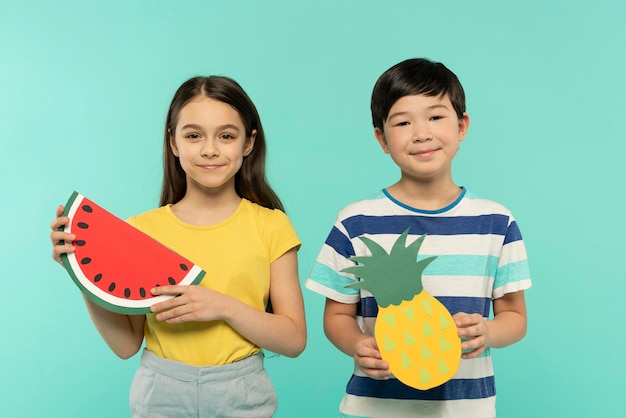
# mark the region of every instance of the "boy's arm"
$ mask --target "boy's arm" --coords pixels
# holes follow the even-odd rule
[[[465,352],[462,358],[474,358],[480,355],[487,347],[500,348],[510,345],[520,340],[525,336],[527,327],[527,315],[523,290],[507,294],[493,301],[494,317],[491,321],[486,319],[479,314],[459,313],[453,316],[459,328],[459,336],[467,338],[462,347]]]
[[[353,358],[355,362],[364,373],[370,377],[376,379],[388,379],[390,375],[388,363],[382,360],[374,337],[365,335],[360,329],[356,321],[356,304],[345,304],[327,298],[324,313],[324,330],[327,337],[339,350]]]

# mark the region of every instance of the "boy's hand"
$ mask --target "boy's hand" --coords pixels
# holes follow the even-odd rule
[[[488,328],[487,324],[488,320],[483,317],[479,314],[469,314],[461,312],[454,315],[453,317],[459,330],[459,337],[466,339],[462,344],[462,349],[463,351],[462,358],[467,359],[478,357],[482,353],[484,352],[488,345]]]
[[[50,226],[52,230],[50,237],[53,246],[52,259],[62,265],[61,254],[74,252],[74,248],[71,242],[76,239],[76,235],[57,230],[62,226],[67,226],[70,221],[69,217],[65,217],[61,216],[64,210],[64,206],[59,206],[56,211],[56,219],[52,222]],[[64,240],[64,245],[59,243]]]
[[[385,380],[389,379],[390,375],[389,366],[387,362],[382,359],[374,337],[366,337],[358,341],[355,347],[354,360],[361,370],[368,376],[374,379]]]

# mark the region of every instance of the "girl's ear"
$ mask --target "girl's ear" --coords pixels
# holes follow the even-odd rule
[[[386,139],[383,131],[377,127],[374,129],[374,133],[376,138],[383,150],[386,154],[389,154],[389,151]]]
[[[168,128],[169,142],[169,144],[173,154],[175,155],[173,156],[179,157],[179,154],[178,149],[176,144],[174,134],[173,136],[171,132]]]
[[[243,156],[246,157],[251,153],[254,147],[255,140],[256,138],[257,130],[252,130],[250,137],[246,139],[246,142],[244,147]]]

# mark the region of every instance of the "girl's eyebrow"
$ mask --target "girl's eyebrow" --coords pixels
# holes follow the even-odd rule
[[[217,130],[231,129],[235,130],[239,133],[239,127],[233,124],[224,124],[216,127]],[[187,124],[182,126],[181,129],[188,129],[203,130],[203,127],[199,125],[191,123],[192,124]]]

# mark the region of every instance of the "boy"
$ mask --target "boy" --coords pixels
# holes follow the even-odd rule
[[[531,286],[525,248],[517,224],[508,210],[497,203],[477,198],[452,181],[452,161],[468,130],[470,119],[465,110],[464,91],[457,77],[442,64],[423,59],[409,59],[394,66],[381,75],[373,89],[371,107],[375,136],[385,153],[389,154],[402,173],[399,181],[367,199],[349,205],[340,212],[306,283],[306,287],[325,296],[324,327],[327,337],[340,350],[354,359],[355,370],[340,406],[340,417],[495,417],[495,390],[490,348],[507,346],[521,340],[526,332],[526,310],[523,291]],[[409,228],[408,244],[427,233],[419,257],[438,256],[423,274],[424,290],[439,299],[453,316],[459,330],[463,353],[458,371],[451,380],[435,388],[422,391],[406,386],[392,376],[387,363],[382,359],[373,335],[377,311],[376,301],[367,291],[344,287],[356,280],[355,276],[340,271],[356,264],[349,257],[371,255],[359,236],[366,236],[389,251],[400,234]],[[390,287],[394,286],[393,270],[387,280]],[[489,319],[492,302],[493,318]]]

